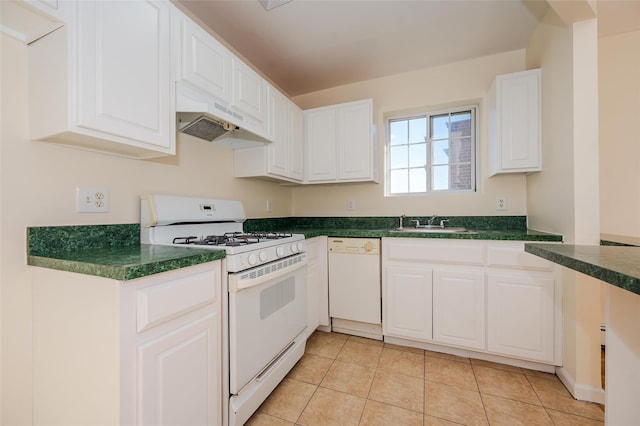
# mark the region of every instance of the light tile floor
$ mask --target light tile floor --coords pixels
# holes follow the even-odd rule
[[[309,338],[304,356],[246,424],[251,426],[272,425],[330,426],[367,425],[395,426],[466,425],[603,425],[604,413],[602,406],[575,400],[555,375],[499,364],[389,344],[374,340],[334,333],[316,332]]]

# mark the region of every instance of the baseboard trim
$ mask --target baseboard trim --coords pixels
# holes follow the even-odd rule
[[[575,379],[562,367],[556,367],[555,371],[557,376],[569,391],[575,399],[583,401],[596,402],[594,403],[605,404],[605,393],[603,389],[581,384],[576,384]]]

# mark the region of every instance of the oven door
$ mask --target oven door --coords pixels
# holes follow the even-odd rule
[[[229,329],[230,373],[230,394],[237,394],[276,359],[306,327],[307,315],[306,274],[306,255],[302,253],[242,272],[229,274]]]

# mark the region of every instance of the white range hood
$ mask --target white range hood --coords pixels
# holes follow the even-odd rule
[[[227,146],[234,149],[238,149],[261,146],[272,141],[251,131],[246,127],[248,118],[226,105],[209,97],[201,91],[180,82],[176,82],[176,91],[177,131],[184,133],[221,145]]]

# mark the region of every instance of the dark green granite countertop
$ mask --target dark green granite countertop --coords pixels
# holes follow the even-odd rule
[[[601,246],[553,244],[542,244],[526,243],[525,251],[566,267],[601,280],[607,283],[640,295],[640,247],[628,246]]]
[[[300,233],[304,234],[306,238],[312,238],[318,236],[343,237],[371,237],[375,238],[386,237],[452,239],[496,240],[533,241],[561,242],[563,236],[524,229],[520,230],[469,230],[468,232],[456,233],[420,232],[400,232],[389,229],[382,229],[378,230],[368,229],[353,229],[335,228],[313,229],[301,228],[299,229],[288,229],[287,232]]]
[[[123,281],[130,280],[224,258],[226,251],[189,247],[178,247],[155,245],[137,244],[87,250],[65,251],[47,257],[28,255],[28,261],[29,265],[110,278]]]
[[[99,276],[119,280],[129,280],[224,258],[225,250],[215,250],[192,247],[177,247],[140,244],[140,224],[115,224],[109,225],[27,227],[28,264],[48,268]],[[526,218],[522,216],[471,217],[473,216],[440,218],[449,220],[448,226],[465,227],[474,231],[463,233],[434,233],[392,232],[398,224],[398,217],[319,217],[260,219],[248,219],[243,226],[246,231],[280,231],[304,234],[308,238],[319,236],[348,237],[391,237],[494,240],[549,241],[562,241],[562,236],[526,230]],[[405,225],[411,224],[410,219],[418,219],[424,224],[426,217],[406,217]]]
[[[97,225],[46,227],[32,227],[27,229],[28,254],[27,261],[29,265],[85,274],[125,281],[221,259],[225,257],[225,251],[191,247],[179,247],[139,244],[139,224],[123,224],[121,225]]]
[[[563,236],[528,230],[526,216],[458,216],[438,217],[435,224],[444,219],[448,220],[447,227],[465,227],[471,232],[461,233],[445,233],[393,232],[399,225],[399,216],[388,217],[301,217],[266,219],[250,219],[245,222],[244,229],[248,231],[261,230],[290,232],[304,234],[307,239],[317,236],[350,237],[390,237],[458,239],[497,240],[542,241],[553,242],[561,242]],[[426,223],[429,218],[420,216],[407,216],[403,218],[405,229],[411,228],[413,220],[418,220],[422,223]]]

